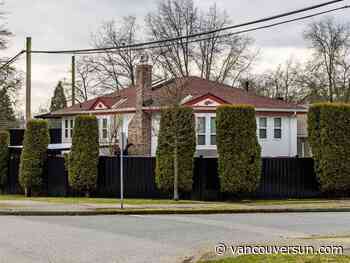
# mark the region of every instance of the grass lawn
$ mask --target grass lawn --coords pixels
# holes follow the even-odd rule
[[[274,200],[244,200],[228,202],[210,202],[186,200],[175,201],[167,199],[125,199],[125,204],[132,205],[172,205],[201,204],[202,209],[205,206],[209,208],[228,209],[240,209],[263,208],[269,206],[281,207],[279,206],[303,208],[305,207],[312,208],[335,208],[339,207],[343,208],[345,207],[350,208],[350,199],[329,200],[325,199],[304,199]],[[26,198],[22,195],[0,195],[0,201],[9,201],[16,200],[21,201],[23,200],[38,201],[61,204],[87,204],[108,205],[119,204],[119,198],[96,198],[74,197],[36,197]]]
[[[22,195],[0,195],[0,201],[19,200],[41,201],[44,202],[64,204],[77,204],[75,203],[84,204],[119,204],[120,201],[119,198],[97,198],[75,197],[36,197],[26,198]],[[124,199],[125,204],[136,205],[152,205],[165,204],[163,205],[170,204],[190,204],[203,203],[198,201],[182,200],[176,202],[176,201],[165,199]]]
[[[300,255],[296,256],[292,255],[249,255],[245,256],[241,256],[234,258],[229,258],[216,261],[201,262],[204,263],[327,263],[341,263],[350,262],[350,257],[344,256],[304,256]]]

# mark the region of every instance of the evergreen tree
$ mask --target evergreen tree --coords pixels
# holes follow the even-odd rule
[[[13,107],[13,104],[9,95],[7,91],[7,89],[0,89],[0,128],[1,128],[5,129],[10,128],[12,122],[13,124],[16,120]]]
[[[67,104],[66,95],[65,97],[63,86],[61,81],[59,81],[59,82],[55,89],[54,94],[51,100],[50,112],[55,111],[65,108],[66,106],[67,108]]]

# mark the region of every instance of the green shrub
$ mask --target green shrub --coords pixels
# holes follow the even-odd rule
[[[96,189],[97,183],[99,152],[99,147],[98,124],[95,116],[89,116],[83,115],[77,117],[75,120],[75,125],[73,130],[72,147],[67,159],[67,166],[69,182],[70,186],[75,190],[89,196],[92,191]]]
[[[20,173],[19,178],[20,184],[25,191],[26,196],[30,196],[32,191],[39,191],[42,184],[43,169],[48,146],[50,138],[49,137],[48,125],[47,121],[41,120],[30,120],[27,124],[27,128],[24,137],[23,148],[21,156],[20,169]]]
[[[8,149],[10,137],[8,132],[6,131],[0,131],[0,188],[2,192],[3,192],[6,186],[7,180],[8,165],[9,157],[9,149]]]
[[[216,118],[217,128],[218,165],[221,191],[225,193],[233,193],[238,195],[243,194],[250,193],[256,190],[259,184],[261,173],[261,149],[257,139],[256,131],[257,129],[255,111],[253,107],[246,105],[225,105],[217,108]]]
[[[175,108],[162,109],[161,114],[160,127],[158,139],[158,145],[156,157],[156,181],[158,188],[165,192],[171,192],[174,188],[175,163],[177,163],[178,170],[178,189],[182,192],[189,192],[192,190],[193,178],[193,162],[196,145],[195,130],[195,124],[193,110],[187,107],[175,107]],[[177,156],[177,162],[176,161],[175,156]]]
[[[321,189],[324,192],[339,195],[347,194],[350,189],[350,105],[346,104],[339,104],[323,103],[321,104],[316,104],[311,107],[308,114],[308,126],[310,142],[315,162],[315,170],[319,180]]]

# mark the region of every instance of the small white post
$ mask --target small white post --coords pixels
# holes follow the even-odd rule
[[[124,142],[124,132],[121,132],[120,135],[120,144],[119,142],[120,148],[120,201],[121,209],[123,209],[124,205],[124,182],[123,165],[123,160]]]

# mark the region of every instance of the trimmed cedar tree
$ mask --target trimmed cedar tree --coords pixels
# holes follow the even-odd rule
[[[194,113],[192,109],[187,107],[176,107],[161,110],[161,116],[159,133],[158,138],[158,146],[156,156],[156,182],[159,189],[164,192],[171,193],[174,189],[175,160],[174,162],[175,155],[177,155],[178,173],[178,188],[180,192],[191,192],[193,181],[194,157],[196,146]]]
[[[261,150],[256,133],[257,128],[256,124],[255,109],[247,105],[224,105],[217,108],[216,118],[217,126],[218,166],[221,192],[235,194],[238,196],[254,192],[257,188],[259,184],[261,173]]]
[[[309,110],[308,119],[309,138],[315,162],[315,170],[320,183],[321,191],[330,194],[340,196],[348,195],[350,188],[350,104],[342,104],[322,103],[313,105]]]
[[[91,192],[95,190],[97,186],[98,165],[99,155],[99,146],[98,125],[96,116],[91,116],[83,115],[77,117],[75,120],[75,125],[73,130],[72,147],[71,152],[68,154],[67,163],[69,183],[74,190],[80,193],[84,193],[86,197],[90,196]]]
[[[43,172],[45,160],[47,152],[47,148],[50,140],[49,134],[48,125],[47,121],[41,120],[30,120],[27,125],[24,137],[23,148],[21,156],[20,169],[20,173],[19,178],[20,184],[24,190],[26,196],[31,196],[32,191],[40,192],[42,184],[43,178]]]
[[[7,180],[8,162],[9,160],[9,149],[8,149],[10,138],[9,133],[6,131],[0,131],[0,189],[3,193],[4,192],[6,186]]]

